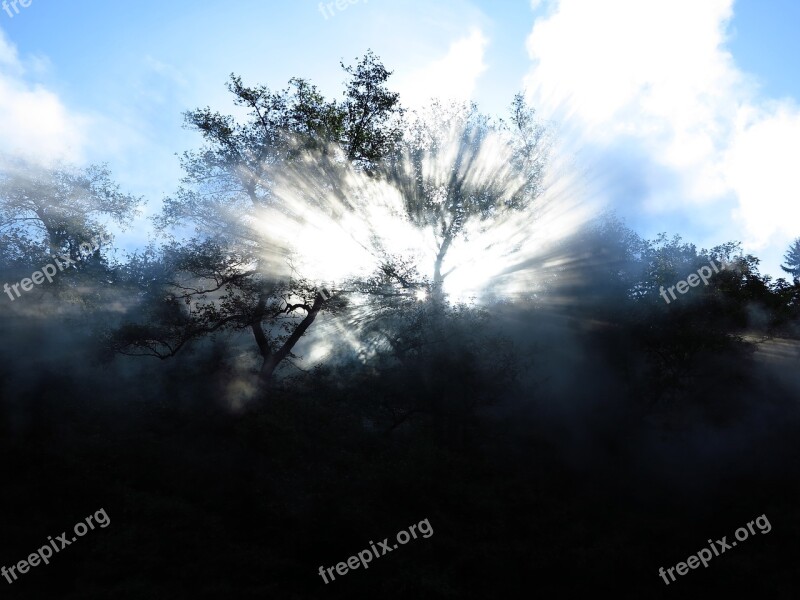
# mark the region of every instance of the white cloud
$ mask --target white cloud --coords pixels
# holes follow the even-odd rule
[[[487,68],[484,62],[484,55],[488,40],[479,29],[473,29],[469,34],[452,43],[446,55],[424,67],[398,79],[397,88],[401,95],[401,100],[405,106],[416,108],[426,105],[433,98],[460,100],[470,100],[478,79]]]
[[[749,243],[757,247],[763,247],[777,235],[777,242],[784,247],[788,246],[787,241],[800,235],[800,177],[798,173],[800,166],[800,112],[794,104],[782,102],[765,108],[756,109],[749,107],[741,111],[730,146],[724,157],[724,175],[727,181],[736,192],[739,202],[735,217],[746,225]]]
[[[0,118],[4,124],[0,131],[0,151],[23,154],[34,160],[42,162],[65,158],[73,162],[80,162],[84,143],[83,127],[86,119],[71,113],[63,104],[57,95],[41,86],[29,83],[25,78],[26,70],[19,58],[15,47],[8,41],[0,29]],[[38,68],[41,63],[35,62],[34,66]]]
[[[607,148],[625,147],[642,160],[672,174],[673,189],[665,193],[663,180],[650,182],[650,195],[639,200],[650,210],[666,212],[735,199],[739,207],[721,217],[722,222],[737,219],[739,237],[754,246],[764,246],[775,234],[785,237],[800,235],[800,186],[791,157],[800,156],[800,113],[794,103],[763,100],[751,78],[737,67],[725,45],[727,27],[733,15],[733,0],[605,0],[550,0],[548,15],[537,20],[528,39],[528,51],[534,63],[526,82],[535,103],[547,115],[567,124],[582,144],[592,144]]]
[[[19,62],[16,50],[16,48],[7,41],[2,30],[0,30],[0,66],[7,68],[11,67],[16,69],[19,68]]]

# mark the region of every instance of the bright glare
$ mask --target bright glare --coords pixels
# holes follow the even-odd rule
[[[413,265],[416,269],[411,297],[420,304],[430,299],[427,289],[420,287],[432,282],[438,247],[433,225],[416,226],[409,217],[402,192],[392,182],[357,171],[341,160],[335,166],[310,156],[285,166],[270,176],[274,201],[251,219],[240,216],[239,224],[249,228],[257,245],[262,249],[260,268],[276,276],[302,278],[309,282],[323,282],[328,289],[335,289],[347,299],[350,309],[337,315],[324,314],[315,330],[305,341],[313,358],[320,361],[332,346],[349,345],[365,363],[379,348],[358,334],[382,314],[370,297],[346,291],[354,279],[375,277],[386,263]],[[559,245],[597,213],[597,196],[592,194],[569,154],[554,147],[542,194],[527,210],[507,211],[501,209],[484,221],[471,219],[451,245],[442,264],[444,296],[449,303],[487,304],[493,301],[536,296],[536,292],[552,286],[554,268],[560,269],[559,284],[569,280],[561,275],[578,258]],[[509,194],[515,175],[509,172],[508,162],[496,140],[491,140],[471,159],[468,177],[495,182],[499,196]],[[447,182],[458,153],[455,148],[440,148],[439,154],[425,165],[423,177],[432,182]],[[555,303],[567,302],[571,299],[552,294]]]
[[[342,289],[349,278],[374,276],[386,260],[400,259],[415,265],[421,278],[431,282],[438,247],[432,227],[418,228],[408,218],[402,193],[392,183],[354,170],[343,161],[333,169],[311,157],[286,166],[273,176],[274,204],[260,212],[253,226],[264,251],[262,266],[274,274],[300,277]],[[594,213],[585,189],[554,156],[550,167],[556,174],[545,180],[545,191],[527,211],[500,211],[487,221],[472,220],[454,241],[445,258],[442,270],[445,275],[443,289],[450,302],[480,302],[485,299],[532,294],[541,277],[540,272],[547,261],[552,261],[555,245],[573,232]],[[496,140],[487,140],[487,145],[476,153],[468,176],[514,184]],[[456,148],[452,152],[442,151],[426,167],[425,177],[434,181],[445,180],[453,167],[444,157],[455,160]],[[427,291],[418,290],[414,298],[421,302],[427,298]]]

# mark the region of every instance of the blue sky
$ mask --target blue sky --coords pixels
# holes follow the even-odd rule
[[[523,89],[559,132],[560,148],[593,184],[592,195],[618,210],[640,234],[678,233],[704,247],[736,238],[764,260],[764,271],[780,276],[777,266],[791,239],[800,236],[800,187],[795,176],[800,149],[800,80],[798,76],[800,3],[792,0],[605,0],[470,1],[466,0],[361,0],[332,11],[311,0],[164,1],[32,0],[30,6],[0,15],[0,151],[26,153],[44,160],[63,157],[78,163],[106,161],[125,188],[150,199],[149,211],[157,211],[160,199],[175,189],[181,174],[175,153],[197,146],[198,136],[181,128],[181,112],[202,105],[232,111],[224,85],[230,72],[241,74],[246,81],[281,88],[292,75],[310,78],[330,95],[339,94],[343,77],[338,61],[352,62],[371,47],[395,73],[395,84],[405,102],[415,107],[432,95],[473,99],[489,112],[502,112],[516,92]],[[150,229],[144,218],[120,239],[129,247],[145,241]]]

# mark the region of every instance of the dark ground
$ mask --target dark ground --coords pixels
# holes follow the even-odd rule
[[[167,363],[121,360],[106,365],[91,362],[91,335],[74,323],[2,323],[14,346],[5,345],[0,378],[0,442],[4,459],[0,563],[9,567],[101,507],[109,514],[111,526],[93,531],[11,585],[0,579],[5,598],[133,599],[220,598],[470,598],[577,597],[589,594],[625,598],[796,597],[797,534],[800,527],[796,393],[770,369],[786,370],[745,356],[727,369],[703,360],[680,399],[646,404],[647,388],[637,379],[635,350],[624,351],[625,335],[595,328],[561,332],[557,344],[543,326],[538,337],[549,347],[516,381],[502,387],[493,402],[466,408],[462,400],[491,391],[456,352],[427,356],[409,371],[319,373],[278,385],[263,407],[235,414],[220,402],[228,368],[211,349]],[[325,585],[318,572],[425,518],[435,532]],[[764,513],[772,526],[666,587],[658,573],[698,551]],[[420,413],[388,433],[383,412],[392,398],[422,398]],[[435,416],[433,397],[445,397],[444,425]]]

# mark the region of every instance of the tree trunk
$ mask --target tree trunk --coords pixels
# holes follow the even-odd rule
[[[443,289],[444,277],[442,273],[442,267],[444,259],[452,242],[452,238],[448,235],[443,241],[437,254],[434,266],[434,272],[432,286],[432,296],[435,301],[443,301],[444,297]]]
[[[306,317],[302,320],[280,348],[275,352],[269,351],[263,354],[264,358],[260,372],[260,381],[265,388],[268,388],[278,367],[288,356],[293,348],[316,318],[326,300],[320,293],[318,293],[312,306]]]

